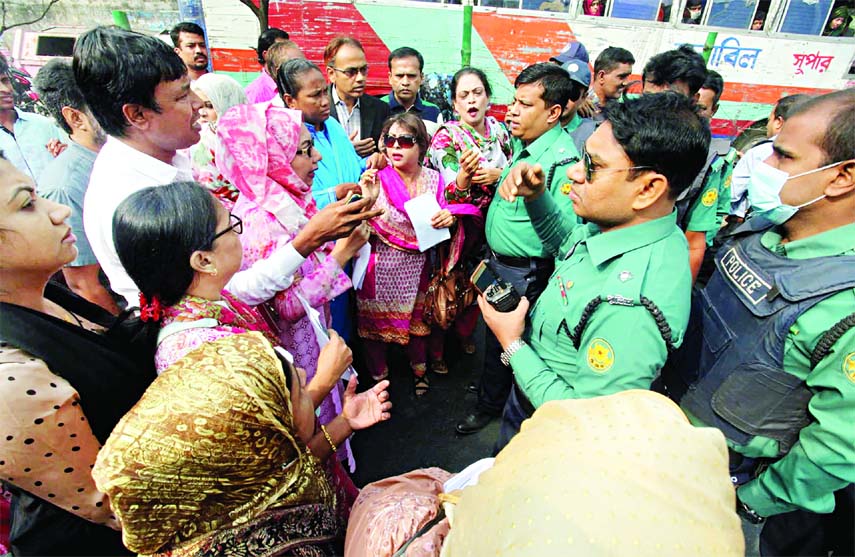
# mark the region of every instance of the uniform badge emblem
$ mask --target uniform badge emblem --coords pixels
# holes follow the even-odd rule
[[[855,352],[851,352],[843,359],[842,369],[846,376],[851,382],[855,383]]]
[[[714,188],[707,191],[703,194],[702,200],[702,204],[707,207],[712,206],[716,201],[718,197],[718,192]]]
[[[565,183],[561,186],[560,190],[563,195],[568,195],[571,191],[571,183],[567,182],[569,183]]]
[[[621,282],[626,282],[632,279],[633,277],[632,273],[630,271],[624,270],[619,273],[618,278]]]
[[[727,189],[731,187],[732,177],[732,175],[728,175],[724,182],[724,189]]]
[[[605,373],[611,368],[614,362],[615,354],[610,344],[605,339],[599,338],[595,338],[589,344],[587,350],[587,362],[590,369],[597,373]]]

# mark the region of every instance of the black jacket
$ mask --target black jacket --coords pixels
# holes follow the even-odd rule
[[[377,98],[367,94],[363,94],[360,98],[360,115],[361,135],[360,139],[372,137],[375,143],[379,140],[383,124],[390,114],[390,109],[388,104]],[[332,84],[329,88],[331,107],[330,115],[340,123],[335,105],[337,98],[333,91]]]

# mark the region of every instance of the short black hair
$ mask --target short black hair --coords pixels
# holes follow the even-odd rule
[[[73,65],[75,79],[91,112],[107,134],[118,137],[123,137],[129,125],[123,113],[123,105],[136,104],[155,111],[161,111],[155,100],[155,88],[162,82],[174,81],[187,74],[187,69],[180,57],[161,39],[111,26],[100,26],[85,33],[78,38],[74,46]]]
[[[205,33],[201,26],[192,22],[181,22],[176,25],[170,30],[169,34],[174,46],[176,47],[180,47],[180,33],[184,32],[185,33],[198,35],[205,38]]]
[[[258,63],[264,65],[265,61],[263,57],[263,52],[267,51],[277,40],[289,40],[289,34],[283,30],[276,28],[268,28],[261,33],[258,38],[256,51]]]
[[[600,53],[596,59],[594,65],[594,74],[603,71],[607,73],[611,71],[621,64],[627,64],[634,65],[635,59],[631,52],[625,49],[618,47],[608,47]]]
[[[514,84],[515,88],[528,84],[540,84],[543,89],[542,97],[546,104],[547,108],[557,104],[563,109],[570,100],[574,90],[574,85],[566,70],[551,62],[533,64],[525,68],[517,77]]]
[[[424,63],[423,56],[416,50],[410,47],[400,47],[390,53],[387,60],[388,69],[391,71],[391,65],[393,60],[412,57],[417,58],[419,66],[419,72],[423,71]]]
[[[718,104],[724,88],[724,81],[721,75],[717,72],[712,70],[708,70],[706,78],[701,88],[710,90],[714,92],[714,97],[713,106]]]
[[[281,95],[287,94],[296,98],[302,86],[300,82],[301,76],[307,72],[315,70],[323,75],[323,73],[317,65],[305,59],[298,58],[289,60],[281,65],[276,75],[276,81],[278,90]]]
[[[176,304],[192,284],[195,274],[190,264],[190,257],[195,250],[212,250],[212,239],[216,233],[217,219],[216,200],[206,188],[194,182],[176,182],[163,186],[149,187],[134,193],[119,204],[113,216],[112,228],[117,254],[123,267],[142,293],[149,299],[158,297],[164,307]]]
[[[709,125],[698,113],[697,107],[692,99],[675,92],[667,91],[638,97],[611,101],[606,105],[605,114],[611,125],[614,138],[621,146],[633,165],[650,167],[667,178],[670,198],[675,200],[682,191],[689,187],[705,163],[711,138]],[[638,170],[631,173],[636,175],[644,170]]]
[[[35,90],[53,118],[60,127],[69,134],[74,133],[62,113],[62,109],[67,106],[80,111],[87,111],[88,107],[82,94],[75,80],[71,61],[60,58],[54,58],[49,61],[39,70],[34,79],[33,84]]]
[[[660,86],[673,84],[678,81],[683,81],[688,85],[690,98],[697,93],[706,79],[706,65],[702,56],[690,45],[685,44],[676,49],[663,52],[652,57],[645,66],[643,72],[644,81]]]
[[[482,82],[485,92],[488,97],[492,97],[492,90],[489,82],[484,72],[477,68],[467,66],[459,70],[453,75],[450,86],[450,90],[452,97],[452,99],[456,97],[458,83],[461,78],[466,75],[474,75]]]
[[[8,74],[10,69],[8,61],[5,56],[1,53],[0,54],[0,75],[7,74]]]
[[[808,99],[795,105],[789,114],[789,118],[813,110],[826,110],[829,112],[826,128],[816,144],[827,154],[823,165],[855,159],[855,89],[850,88],[837,91]]]
[[[806,94],[795,94],[780,98],[774,108],[774,118],[780,118],[785,121],[798,106],[811,99],[811,96]]]

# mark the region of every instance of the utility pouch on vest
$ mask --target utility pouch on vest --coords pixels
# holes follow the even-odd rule
[[[803,381],[796,376],[755,361],[735,371],[725,379],[713,395],[711,404],[714,411],[721,417],[739,429],[753,436],[761,436],[775,439],[779,444],[779,455],[786,454],[798,438],[799,431],[810,423],[808,404],[812,394]]]

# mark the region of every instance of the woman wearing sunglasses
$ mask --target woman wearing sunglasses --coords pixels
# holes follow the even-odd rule
[[[189,150],[194,180],[210,189],[230,209],[240,193],[220,172],[215,164],[215,156],[218,146],[218,141],[216,133],[218,117],[233,106],[247,103],[247,97],[238,82],[228,76],[221,74],[208,73],[191,83],[191,87],[203,104],[199,111],[201,127],[200,134],[200,141]]]
[[[492,90],[484,73],[480,69],[468,67],[458,71],[452,78],[451,89],[455,112],[460,120],[446,122],[434,136],[424,164],[440,172],[445,182],[445,197],[450,204],[469,203],[478,207],[484,215],[493,197],[500,174],[512,157],[511,140],[507,128],[493,117],[486,115]],[[472,355],[475,351],[475,344],[472,338],[479,313],[475,303],[458,315],[454,325],[457,336],[461,339],[464,352]],[[479,259],[485,242],[483,228],[470,219],[466,223],[466,241],[463,251],[462,265],[474,269],[474,262]]]
[[[390,343],[406,346],[414,380],[415,395],[422,396],[428,391],[427,360],[429,351],[433,362],[441,362],[443,337],[442,330],[432,331],[424,319],[424,299],[432,266],[429,255],[420,251],[413,227],[404,206],[404,202],[427,193],[435,196],[442,209],[431,218],[433,228],[449,228],[456,224],[458,214],[480,219],[480,210],[469,204],[448,205],[445,199],[443,178],[438,171],[420,166],[429,145],[429,136],[421,119],[408,111],[389,117],[382,129],[382,143],[389,165],[376,174],[381,186],[376,206],[385,210],[383,215],[370,221],[372,229],[372,260],[362,288],[357,293],[358,335],[365,340],[366,363],[374,380],[380,380],[388,376],[387,349]],[[458,253],[463,240],[462,228],[457,227],[452,236],[452,252]]]
[[[212,555],[337,555],[352,496],[332,473],[336,459],[331,458],[352,432],[389,418],[388,381],[357,395],[355,378],[348,384],[342,413],[323,426],[316,426],[315,405],[305,386],[305,375],[291,364],[291,355],[277,348],[278,340],[260,315],[222,290],[241,265],[243,223],[195,183],[184,182],[145,189],[130,196],[116,210],[113,229],[119,259],[144,296],[140,316],[146,334],[157,338],[157,348],[150,354],[160,373],[137,404],[122,418],[100,452],[92,474],[100,490],[109,495],[110,505],[122,526],[124,543],[133,551],[146,554],[166,553],[172,557]],[[350,350],[336,337],[321,352],[322,373],[338,377],[350,362]]]
[[[264,104],[234,106],[219,118],[218,135],[221,145],[216,161],[224,176],[236,186],[241,194],[233,210],[245,223],[247,230],[240,238],[244,248],[243,267],[247,268],[292,241],[302,230],[321,217],[312,194],[311,188],[321,155],[314,147],[310,133],[303,124],[301,112]],[[353,286],[343,268],[368,239],[368,226],[361,224],[346,238],[325,244],[305,255],[305,261],[295,274],[293,283],[260,307],[271,314],[277,326],[281,345],[294,354],[296,365],[306,370],[310,381],[309,390],[320,408],[320,421],[325,424],[341,412],[343,389],[338,376],[315,375],[319,365],[319,343],[306,307],[318,312],[323,328],[331,327],[330,301]],[[351,204],[342,201],[328,205],[323,211],[352,212],[356,222],[379,215],[379,211],[370,211],[377,193],[366,191],[364,198]],[[350,459],[351,467],[355,466],[348,442],[338,454],[341,459]]]

